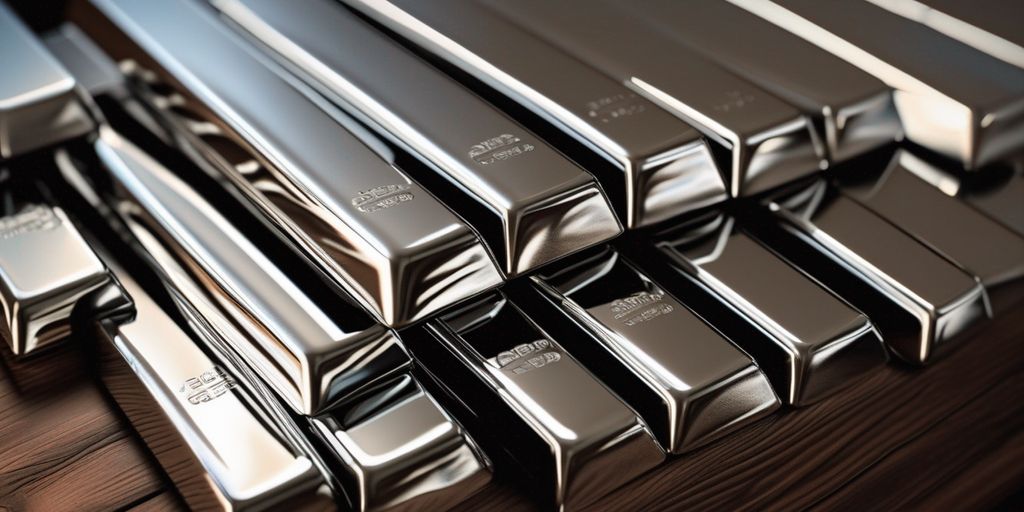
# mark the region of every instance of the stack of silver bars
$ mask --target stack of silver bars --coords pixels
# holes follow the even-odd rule
[[[943,14],[960,23],[929,26],[929,17],[896,1],[703,0],[518,0],[71,0],[62,24],[36,33],[0,1],[0,207],[0,330],[14,357],[29,358],[69,338],[89,348],[103,382],[191,508],[412,510],[451,508],[490,484],[492,473],[522,486],[544,507],[582,508],[665,461],[773,414],[819,401],[890,362],[926,364],[1021,299],[1024,270],[1024,159],[1012,160],[1024,145],[1024,48],[1019,33],[994,35],[968,13]]]

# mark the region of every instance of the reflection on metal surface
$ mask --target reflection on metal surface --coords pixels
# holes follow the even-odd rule
[[[750,0],[728,0],[825,49],[883,80],[894,89],[894,101],[908,139],[961,162],[966,168],[973,169],[1001,158],[1024,142],[1024,71],[912,21],[893,14],[867,2],[820,2],[813,0],[777,0],[773,2]],[[928,54],[941,56],[942,65],[936,65],[935,59],[922,57],[921,50],[926,48]]]
[[[308,81],[332,100],[358,111],[361,117],[428,162],[465,193],[463,202],[477,201],[498,229],[477,227],[502,262],[503,270],[509,277],[524,273],[552,260],[616,236],[622,230],[595,179],[545,143],[451,79],[330,0],[298,0],[284,4],[271,0],[214,0],[218,8],[292,66],[299,68]]]
[[[878,295],[864,301],[856,291],[840,291],[843,296],[868,313],[876,322],[890,348],[901,357],[911,362],[922,363],[929,361],[939,348],[943,348],[974,324],[986,318],[989,304],[983,287],[972,277],[852,199],[838,194],[821,179],[808,186],[774,199],[770,206],[785,230],[797,239],[795,251],[807,254],[817,253],[843,267]],[[832,281],[841,278],[842,271],[814,272],[814,277],[832,288]],[[897,308],[910,318],[910,322],[895,318],[886,309]],[[787,250],[784,243],[773,243],[773,247],[781,251]]]
[[[817,134],[826,143],[829,159],[834,162],[845,160],[900,138],[902,130],[892,102],[891,90],[879,80],[836,57],[749,13],[723,2],[710,2],[699,0],[647,0],[634,5],[633,10],[654,26],[659,26],[668,35],[761,87],[820,120],[823,131]]]
[[[90,39],[75,24],[65,23],[43,35],[43,42],[51,52],[71,74],[79,85],[93,97],[104,94],[119,95],[126,93],[125,80],[117,65]]]
[[[824,150],[816,141],[808,118],[795,109],[683,46],[665,35],[654,31],[624,8],[603,2],[575,0],[554,3],[534,0],[511,3],[483,0],[487,5],[526,29],[630,86],[639,94],[667,109],[731,151],[731,162],[729,170],[730,193],[737,196],[757,193],[818,170],[823,164]]]
[[[290,279],[286,270],[278,267],[235,226],[186,183],[105,126],[95,149],[115,180],[114,207],[144,245],[158,244],[172,254],[182,267],[195,274],[204,291],[248,336],[248,340],[235,348],[274,389],[298,412],[312,415],[339,398],[409,365],[409,358],[395,335],[355,311],[344,318],[333,318]]]
[[[157,96],[140,84],[141,94],[176,127],[175,140],[201,164],[227,177],[293,242],[334,279],[390,326],[418,320],[439,308],[499,284],[502,278],[481,243],[466,225],[397,169],[391,151],[352,121],[233,34],[205,6],[185,0],[154,3],[142,0],[98,0],[73,4],[72,17],[113,57],[133,64],[139,84],[155,77],[139,65],[152,66],[175,92],[167,96]],[[361,192],[388,185],[406,186],[415,200],[366,213],[351,203]]]
[[[605,189],[619,191],[612,196],[623,198],[624,222],[628,228],[643,227],[682,213],[717,203],[725,198],[726,190],[706,144],[695,130],[649,101],[580,61],[502,19],[484,7],[457,0],[348,0],[348,4],[450,63],[459,67],[561,129],[611,163],[620,171],[617,176],[599,176]]]
[[[4,65],[0,76],[0,160],[6,159],[87,133],[93,128],[93,123],[75,91],[76,82],[8,6],[0,2],[0,62]]]
[[[428,325],[432,333],[478,380],[491,401],[486,420],[497,433],[517,425],[526,425],[529,432],[517,449],[532,445],[543,446],[520,460],[536,480],[538,498],[559,508],[578,508],[588,504],[661,462],[665,456],[635,413],[611,393],[588,371],[502,295],[491,294]]]
[[[564,311],[592,333],[621,366],[607,371],[627,371],[636,374],[646,386],[615,388],[638,411],[669,451],[679,453],[692,449],[767,415],[778,408],[780,403],[765,376],[748,355],[738,349],[671,295],[612,250],[607,250],[561,271],[534,279]],[[632,400],[644,394],[654,396],[655,407],[645,407],[646,400]]]
[[[0,338],[7,343],[15,356],[23,356],[52,345],[66,338],[70,331],[69,321],[73,309],[82,297],[108,283],[109,277],[106,268],[59,207],[34,204],[24,208],[18,213],[0,219]]]
[[[395,510],[445,510],[474,494],[491,480],[489,465],[463,428],[445,412],[411,375],[402,375],[348,401],[343,405],[313,419],[314,430],[339,459],[351,482],[350,496],[356,511]]]
[[[810,404],[831,394],[885,363],[886,358],[879,334],[868,317],[856,310],[734,226],[734,218],[717,214],[707,216],[658,235],[658,247],[672,259],[680,272],[698,282],[767,335],[767,339],[734,340],[750,353],[775,384],[777,393],[788,403],[795,405]]]
[[[930,165],[902,149],[886,166],[873,173],[860,172],[839,182],[842,193],[855,199],[876,213],[978,278],[985,289],[994,310],[1002,310],[1016,303],[1024,294],[1024,238],[961,201],[947,196],[913,174],[908,168],[921,169]],[[1024,195],[1019,199],[1024,203]]]
[[[121,268],[113,266],[113,260],[105,257],[134,305],[132,317],[101,320],[92,336],[97,338],[100,373],[104,383],[163,467],[190,508],[197,510],[259,510],[284,507],[290,510],[333,510],[334,506],[316,467],[271,425],[256,407],[254,397],[242,386],[236,385],[235,378],[202,351],[196,343],[195,333],[186,333]]]

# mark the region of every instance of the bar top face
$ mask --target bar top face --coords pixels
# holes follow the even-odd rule
[[[259,154],[260,161],[270,166],[269,172],[250,176],[233,166],[222,166],[230,178],[284,230],[389,326],[412,322],[440,307],[498,284],[502,279],[475,234],[449,210],[339,124],[337,119],[311,99],[314,94],[232,34],[204,5],[183,0],[154,3],[140,0],[96,0],[93,4],[191,94]],[[114,45],[104,49],[115,53],[127,51]],[[103,34],[92,34],[101,43]],[[268,179],[275,187],[268,191]]]
[[[47,50],[43,45],[6,4],[0,4],[0,60],[5,68],[0,75],[0,160],[8,158],[68,138],[83,134],[92,128],[92,121],[75,94],[75,80]]]
[[[0,311],[0,337],[9,344],[14,355],[21,356],[63,339],[68,333],[71,310],[79,298],[109,281],[107,269],[68,218],[60,207],[33,204],[25,207],[18,213],[0,218],[0,303],[3,307]]]
[[[436,510],[448,509],[478,491],[491,480],[490,466],[465,431],[431,396],[412,375],[403,374],[313,419],[314,428],[343,460],[357,483],[353,492],[357,510],[389,510],[400,507]]]
[[[503,248],[506,274],[518,275],[559,257],[616,236],[622,230],[593,177],[505,115],[338,4],[327,0],[300,0],[286,5],[270,0],[218,0],[213,3],[232,20],[304,72],[327,96],[355,109],[436,166],[445,177],[501,217],[504,231]],[[556,228],[559,221],[573,225],[573,230]]]
[[[434,330],[457,358],[488,385],[493,393],[526,422],[550,448],[557,468],[556,497],[557,505],[586,504],[659,463],[665,456],[636,414],[607,389],[586,369],[530,320],[502,294],[491,294],[432,323]]]
[[[191,506],[229,505],[234,509],[286,506],[299,496],[315,494],[323,479],[309,459],[297,453],[283,442],[252,408],[235,378],[207,356],[185,332],[122,270],[114,267],[114,273],[131,298],[136,312],[132,320],[110,328],[109,339],[99,343],[111,343],[153,397],[191,452],[208,474],[191,475],[180,489]],[[205,486],[187,484],[196,481],[206,482]]]
[[[561,271],[534,279],[564,305],[567,312],[583,324],[627,367],[638,375],[660,394],[668,412],[668,449],[677,453],[696,447],[738,426],[760,418],[778,408],[780,402],[765,377],[751,359],[684,305],[613,250],[607,250]]]

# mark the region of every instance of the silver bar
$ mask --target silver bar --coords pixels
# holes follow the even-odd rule
[[[0,160],[9,158],[88,133],[93,127],[92,120],[77,94],[75,81],[54,58],[36,37],[4,3],[0,3],[0,62],[4,66],[0,78]]]
[[[784,28],[829,51],[881,79],[894,89],[894,102],[909,139],[941,154],[959,160],[968,169],[974,169],[999,159],[1024,143],[1024,70],[1008,64],[924,26],[866,2],[819,2],[815,0],[777,0],[773,2],[753,0],[729,0],[734,3]],[[921,48],[927,48],[930,55],[941,56],[939,60],[922,58]]]
[[[168,118],[173,120],[186,148],[230,179],[285,234],[327,273],[388,325],[400,325],[415,321],[442,307],[497,285],[502,279],[482,244],[464,223],[396,168],[393,154],[379,141],[369,147],[371,134],[352,135],[357,125],[226,28],[206,6],[185,0],[154,3],[143,0],[98,0],[74,3],[73,17],[113,58],[158,68],[140,72],[143,78],[155,72],[178,90],[162,104]]]
[[[512,432],[515,426],[526,425],[524,435],[511,450],[526,450],[540,445],[519,460],[532,467],[526,471],[536,480],[531,485],[539,499],[559,509],[581,508],[660,463],[665,455],[635,413],[602,385],[594,376],[501,294],[492,294],[428,324],[429,330],[479,382],[480,389],[473,388],[488,397],[489,407],[485,415],[494,433]]]
[[[0,218],[0,337],[6,342],[14,356],[21,357],[54,345],[65,339],[70,332],[70,316],[77,303],[86,295],[110,282],[108,271],[60,207],[32,203],[18,213]]]
[[[303,414],[314,414],[349,394],[408,367],[411,359],[393,333],[359,314],[337,319],[320,307],[234,225],[185,182],[107,127],[102,127],[95,149],[115,182],[115,208],[144,246],[161,245],[203,284],[205,293],[245,332],[247,339],[234,347],[271,387],[296,411]]]
[[[633,373],[644,384],[637,386],[630,381],[615,389],[641,416],[657,435],[663,447],[674,454],[689,451],[764,417],[779,408],[780,402],[764,374],[747,354],[737,348],[687,307],[611,248],[560,271],[532,278],[560,309],[591,333],[620,366],[617,370]]]
[[[658,25],[665,34],[704,54],[708,58],[813,116],[820,122],[818,137],[825,141],[830,161],[839,162],[902,138],[902,130],[892,102],[892,93],[889,87],[876,78],[788,32],[741,9],[723,2],[711,2],[700,0],[647,0],[639,4],[634,4],[631,9],[653,25]]]
[[[400,510],[447,510],[482,489],[491,479],[489,463],[465,431],[433,398],[412,375],[404,374],[312,420],[313,429],[341,462],[351,483],[350,498],[356,511]]]
[[[1019,67],[1024,67],[1024,37],[1019,29],[1019,20],[1024,19],[1024,9],[1019,2],[1002,0],[975,0],[968,2],[957,0],[867,0],[880,7],[924,25],[947,36],[960,41],[1001,60]]]
[[[1024,296],[1024,238],[961,201],[947,196],[916,176],[910,169],[932,166],[908,152],[900,150],[885,168],[873,175],[861,172],[840,181],[840,188],[843,194],[853,198],[943,256],[959,265],[981,281],[994,311],[1004,311]],[[917,172],[939,172],[925,170]]]
[[[786,403],[798,406],[806,405],[826,397],[883,365],[887,359],[878,333],[872,322],[863,314],[737,228],[733,218],[722,214],[712,214],[659,234],[657,245],[682,275],[696,281],[766,335],[767,339],[734,340],[750,352],[775,385],[776,391]]]
[[[599,176],[605,189],[618,191],[613,197],[624,197],[624,222],[627,228],[639,228],[725,200],[727,192],[706,143],[696,130],[621,84],[527,32],[503,20],[482,6],[458,0],[345,0],[348,4],[450,63],[457,66],[546,120],[591,149],[621,171],[621,176]]]
[[[531,133],[433,67],[329,0],[298,0],[283,4],[274,0],[212,0],[223,13],[293,66],[328,97],[357,111],[370,122],[437,168],[444,176],[488,212],[496,229],[479,228],[508,276],[519,275],[558,258],[619,235],[621,228],[595,179]]]
[[[754,194],[816,171],[825,165],[823,148],[815,139],[809,118],[794,108],[654,30],[624,8],[592,0],[567,0],[554,3],[541,0],[525,0],[513,3],[488,0],[480,0],[514,22],[608,74],[648,99],[672,112],[730,151],[731,161],[728,171],[731,195],[737,196]]]
[[[799,241],[788,249],[784,243],[773,244],[774,248],[786,254],[818,254],[838,264],[845,270],[821,272],[801,263],[801,267],[813,273],[814,277],[837,291],[874,318],[887,344],[900,357],[913,363],[925,363],[974,325],[985,319],[989,311],[988,300],[982,285],[969,275],[852,199],[838,194],[822,180],[777,198],[769,204],[785,230]],[[858,295],[833,287],[833,281],[850,272],[855,278],[884,298],[858,299]],[[911,319],[908,325],[884,311],[888,308],[901,310]]]
[[[108,56],[87,36],[74,24],[64,23],[54,30],[43,35],[43,42],[52,54],[71,74],[80,86],[92,96],[106,95],[122,96],[128,93],[125,78],[115,62]]]
[[[195,333],[186,333],[112,258],[104,257],[132,301],[135,314],[129,319],[112,318],[99,321],[90,335],[97,340],[100,375],[105,385],[167,473],[190,508],[194,510],[259,510],[285,507],[290,510],[334,510],[333,504],[317,466],[268,421],[266,415],[254,405],[258,402],[233,375],[198,348]]]

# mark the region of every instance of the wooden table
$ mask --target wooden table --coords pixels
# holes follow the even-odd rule
[[[816,405],[775,415],[698,451],[672,460],[604,499],[599,508],[610,510],[741,509],[771,510],[816,509],[874,510],[913,509],[948,510],[1024,507],[1024,365],[1024,306],[1022,302],[946,357],[922,370],[894,363],[834,397]],[[185,508],[163,473],[117,409],[91,377],[81,352],[71,347],[29,363],[16,363],[7,358],[0,372],[0,511],[178,510]],[[532,506],[509,485],[494,484],[459,507],[463,510],[527,510]]]

